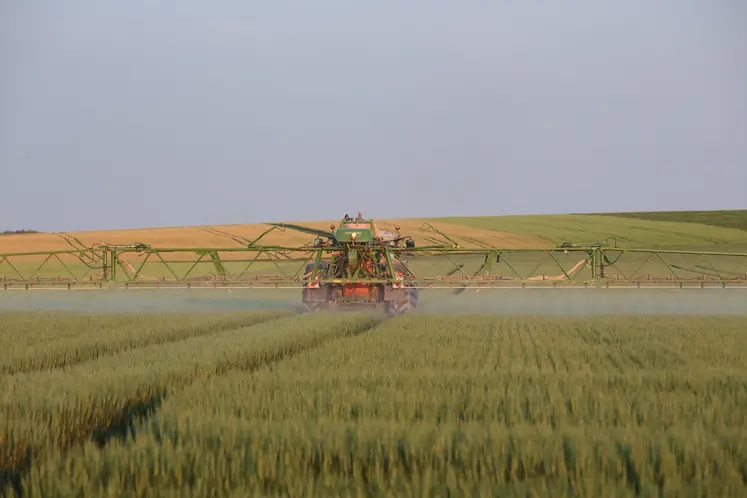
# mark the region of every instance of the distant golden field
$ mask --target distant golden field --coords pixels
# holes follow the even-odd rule
[[[450,238],[464,248],[550,248],[561,242],[588,243],[608,242],[608,247],[669,249],[695,251],[694,258],[669,256],[670,268],[657,259],[644,266],[631,255],[620,261],[618,271],[648,274],[669,275],[674,267],[687,269],[689,276],[697,276],[705,272],[712,276],[742,276],[747,268],[747,259],[726,258],[722,261],[715,256],[701,262],[698,255],[700,251],[708,251],[747,254],[747,231],[743,222],[747,217],[747,212],[714,212],[689,216],[687,212],[667,217],[631,213],[616,215],[548,215],[383,219],[375,219],[380,229],[391,230],[399,224],[401,235],[414,237],[417,247],[451,244]],[[313,242],[315,235],[303,229],[328,231],[338,220],[304,221],[289,220],[287,228],[279,230],[267,223],[48,233],[6,234],[0,236],[0,279],[54,279],[74,277],[78,279],[99,278],[102,268],[101,255],[78,252],[97,244],[125,245],[143,243],[159,249],[241,249],[268,230],[272,229],[258,244],[262,246],[302,247]],[[196,278],[216,273],[211,258],[204,253],[187,251],[177,252],[161,251],[156,256],[127,252],[118,254],[119,262],[143,278],[172,278],[175,273]],[[258,274],[295,274],[312,253],[306,252],[262,254],[224,251],[219,254],[229,273],[246,276]],[[542,262],[542,252],[525,260],[510,259],[512,267],[506,272],[521,271],[543,279],[545,274],[559,276],[564,273],[558,265],[571,272],[582,260],[575,256],[559,263],[545,253],[547,261]],[[52,256],[45,254],[19,256],[15,253],[70,251]],[[448,261],[449,269],[454,269],[453,261]]]
[[[380,228],[392,230],[395,225],[401,225],[400,233],[413,237],[418,246],[449,243],[436,232],[421,230],[424,223],[429,223],[455,240],[464,248],[537,248],[552,247],[561,242],[600,242],[606,240],[620,247],[646,247],[747,252],[747,211],[714,211],[693,213],[625,213],[598,215],[581,214],[384,219],[375,219]],[[173,227],[9,235],[0,235],[0,254],[25,252],[82,249],[98,243],[120,244],[145,243],[157,248],[219,248],[242,247],[273,226],[266,223]],[[297,247],[311,242],[315,236],[289,228],[283,231],[275,230],[262,239],[261,244]],[[290,221],[286,223],[327,231],[330,224],[340,220]]]
[[[159,248],[219,248],[242,247],[272,226],[267,224],[246,224],[242,225],[227,225],[96,231],[7,235],[0,238],[0,253],[11,253],[81,249],[100,243],[115,244],[129,244],[140,242]],[[548,244],[539,237],[498,231],[484,228],[474,228],[452,223],[445,222],[434,224],[437,228],[459,242],[462,247],[544,247]],[[434,232],[423,232],[419,230],[426,219],[406,219],[401,220],[382,220],[377,222],[381,228],[392,229],[397,224],[401,225],[401,234],[412,236],[418,245],[448,242]],[[290,229],[272,231],[260,240],[262,245],[301,246],[313,241],[313,235]],[[306,227],[327,230],[333,220],[314,222],[296,222]]]

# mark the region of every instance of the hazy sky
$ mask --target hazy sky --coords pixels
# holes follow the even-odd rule
[[[360,210],[372,217],[394,217],[687,209],[747,208],[747,0],[519,1],[264,1],[57,1],[0,0],[0,229],[77,230],[336,218]]]

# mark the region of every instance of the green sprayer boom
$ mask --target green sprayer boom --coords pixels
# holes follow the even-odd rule
[[[297,288],[301,290],[303,303],[309,310],[376,307],[397,315],[417,306],[420,290],[430,288],[450,288],[459,290],[506,287],[563,287],[672,286],[676,287],[747,286],[747,253],[662,250],[653,248],[619,247],[613,237],[601,243],[564,243],[542,248],[461,247],[457,240],[426,222],[418,231],[429,244],[417,246],[412,234],[402,235],[399,225],[388,231],[359,213],[356,217],[345,216],[328,231],[277,223],[253,240],[246,240],[237,247],[154,247],[146,243],[119,245],[100,244],[66,250],[6,253],[0,252],[0,290],[91,287],[98,288],[180,287],[191,288]],[[269,233],[286,230],[302,231],[310,236],[309,242],[303,246],[263,245],[262,241]],[[435,235],[444,240],[440,245]]]

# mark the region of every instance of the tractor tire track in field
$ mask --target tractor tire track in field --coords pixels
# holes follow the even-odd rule
[[[94,354],[84,358],[79,357],[62,365],[48,368],[25,368],[13,369],[12,366],[0,372],[11,375],[18,373],[34,373],[57,368],[65,368],[82,364],[106,356],[136,350],[155,345],[165,345],[192,338],[236,330],[243,328],[264,325],[293,315],[280,315],[268,316],[264,319],[256,320],[249,324],[238,322],[227,327],[219,323],[204,328],[196,327],[197,333],[175,337],[179,331],[190,330],[190,328],[182,328],[165,336],[167,340],[157,340],[121,348],[109,350],[101,354]],[[124,438],[137,422],[144,421],[159,408],[166,394],[166,392],[155,394],[133,403],[126,404],[120,416],[113,419],[110,424],[94,429],[89,437],[101,447],[115,437]],[[12,489],[16,496],[22,496],[21,482],[35,462],[30,448],[26,449],[25,453],[22,457],[6,454],[6,441],[0,440],[0,497],[7,497],[8,490]],[[3,464],[7,456],[12,460],[19,460],[21,464],[10,468],[6,468]],[[88,437],[83,436],[77,443],[82,445]]]
[[[146,423],[150,417],[156,414],[165,399],[172,393],[163,392],[128,409],[117,423],[112,424],[95,433],[92,437],[100,449],[116,439],[122,442],[126,441],[128,437],[133,440],[137,437],[137,426]],[[212,378],[225,375],[231,372],[243,372],[249,374],[292,358],[298,355],[315,350],[329,343],[347,340],[372,331],[382,325],[386,320],[380,320],[371,325],[362,327],[344,336],[334,338],[322,337],[303,347],[297,348],[291,344],[278,350],[266,360],[256,364],[251,364],[245,367],[237,366],[229,366],[217,371],[202,381]],[[189,387],[197,379],[193,380],[179,387],[180,391]]]
[[[225,375],[231,372],[243,372],[249,374],[268,367],[294,357],[300,354],[312,351],[332,342],[343,341],[369,332],[382,325],[387,320],[380,320],[369,326],[364,326],[344,336],[335,338],[321,337],[307,345],[298,348],[291,344],[278,350],[264,361],[254,364],[250,364],[245,367],[239,366],[228,366],[217,371],[203,380]],[[169,393],[165,392],[145,402],[127,413],[118,424],[114,424],[97,433],[94,439],[101,448],[114,439],[126,440],[128,436],[134,439],[137,435],[136,426],[147,421],[149,417],[156,413],[158,409]],[[179,391],[188,388],[196,379],[193,380],[179,387]]]
[[[373,324],[365,324],[340,337],[320,337],[313,341],[300,347],[291,343],[275,351],[262,361],[243,367],[239,365],[227,365],[204,377],[191,379],[174,388],[165,387],[160,391],[149,393],[140,399],[129,404],[124,408],[120,415],[104,426],[96,428],[90,433],[82,437],[74,444],[64,449],[64,454],[73,451],[90,439],[101,449],[111,442],[117,440],[124,442],[129,439],[134,441],[137,437],[137,427],[147,423],[150,417],[156,414],[164,401],[171,395],[187,388],[196,381],[203,381],[232,372],[240,372],[251,373],[273,365],[296,356],[319,348],[331,342],[342,341],[373,331],[391,318],[375,320]],[[22,460],[21,465],[8,469],[0,468],[0,497],[8,497],[8,492],[12,490],[15,496],[24,496],[22,482],[34,465],[42,462],[33,458],[33,454],[29,450]],[[254,326],[264,325],[260,323]]]
[[[277,314],[278,315],[251,319],[243,319],[229,324],[219,323],[181,327],[161,335],[154,335],[136,343],[130,342],[125,338],[119,343],[114,342],[110,345],[93,343],[80,350],[76,348],[76,356],[72,357],[65,356],[60,362],[55,358],[51,361],[33,362],[24,357],[15,364],[0,365],[0,374],[11,375],[21,373],[31,373],[72,367],[107,356],[136,350],[156,345],[164,345],[203,336],[269,323],[291,315]],[[97,346],[105,346],[105,350],[97,349]],[[61,351],[59,345],[56,350]],[[76,342],[77,338],[70,340]]]
[[[289,359],[300,354],[315,350],[331,342],[346,340],[369,332],[380,326],[387,320],[380,320],[371,325],[361,327],[342,337],[320,337],[316,340],[302,347],[298,348],[291,344],[279,349],[266,360],[256,364],[251,364],[245,367],[237,366],[231,366],[221,369],[210,375],[205,380],[227,374],[231,372],[243,372],[249,374]],[[96,434],[93,438],[101,448],[117,437],[124,441],[128,436],[134,439],[137,435],[136,426],[141,423],[147,422],[148,418],[157,412],[163,402],[170,393],[165,392],[146,401],[124,414],[120,422],[107,427]],[[178,388],[182,390],[188,388],[195,379]]]

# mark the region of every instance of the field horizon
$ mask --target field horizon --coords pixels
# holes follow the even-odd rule
[[[427,222],[457,241],[461,247],[536,248],[552,247],[563,242],[597,243],[605,240],[620,247],[636,247],[677,248],[703,250],[714,247],[747,251],[747,210],[679,211],[600,213],[403,218],[377,218],[374,213],[363,213],[374,218],[382,229],[390,229],[399,224],[403,234],[411,235],[418,244],[445,243],[446,239],[433,232],[420,230]],[[56,232],[7,233],[0,236],[0,254],[86,248],[99,243],[120,244],[144,243],[156,247],[191,248],[195,247],[224,248],[245,246],[275,225],[288,224],[284,231],[274,230],[262,238],[261,244],[299,246],[311,242],[314,236],[297,228],[328,230],[331,223],[337,223],[339,219],[311,221],[286,220],[257,223],[154,227]]]

